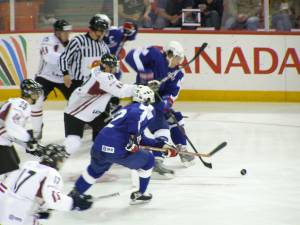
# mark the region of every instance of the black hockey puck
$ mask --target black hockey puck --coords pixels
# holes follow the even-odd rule
[[[247,172],[247,170],[245,169],[243,169],[239,172],[243,175],[245,175]]]

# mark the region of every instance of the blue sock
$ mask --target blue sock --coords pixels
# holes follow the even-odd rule
[[[183,145],[187,145],[187,143],[186,139],[179,128],[180,127],[175,126],[173,127],[172,127],[170,131],[171,133],[171,138],[174,144],[176,145],[180,144]]]
[[[81,194],[85,193],[85,192],[93,185],[89,183],[83,178],[82,174],[77,180],[75,184],[75,187],[77,191]]]
[[[144,178],[140,177],[139,180],[140,185],[139,192],[141,192],[143,194],[146,190],[148,186],[150,179],[150,177],[146,178]]]

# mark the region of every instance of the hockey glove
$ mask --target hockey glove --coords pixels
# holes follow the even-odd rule
[[[87,195],[81,194],[77,191],[76,190],[72,190],[70,194],[69,192],[69,196],[73,199],[73,203],[72,210],[76,210],[81,211],[89,209],[92,205],[93,204],[93,200],[91,195]]]
[[[29,130],[27,131],[30,136],[29,142],[28,140],[26,143],[26,153],[32,154],[33,155],[37,155],[37,147],[38,143],[36,139],[34,138],[33,134],[33,130]]]
[[[159,91],[160,85],[160,81],[156,80],[152,80],[148,82],[148,84],[149,88],[153,90],[155,92]]]
[[[164,152],[164,154],[167,158],[168,157],[174,157],[178,155],[178,151],[175,146],[166,142],[164,146],[162,147],[165,149],[167,150]]]
[[[132,22],[125,22],[123,25],[124,36],[129,37],[133,37],[137,32],[137,25]]]
[[[139,150],[138,142],[137,141],[137,137],[136,139],[135,135],[130,135],[129,141],[125,148],[127,151],[135,153],[136,152]]]
[[[169,112],[172,107],[173,103],[173,101],[171,97],[169,96],[163,96],[162,99],[164,104],[163,109],[164,112]]]

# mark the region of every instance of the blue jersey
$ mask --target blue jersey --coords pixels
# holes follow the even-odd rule
[[[122,27],[111,27],[109,30],[108,34],[103,38],[104,42],[106,43],[110,50],[110,53],[115,55],[120,45],[123,40],[124,36],[124,32]],[[132,34],[134,35],[128,36],[126,37],[126,41],[130,41],[135,40],[136,36],[137,33]],[[117,56],[118,58],[118,55]]]
[[[119,60],[119,54],[121,50],[122,46],[120,46],[122,41],[123,41],[124,35],[124,31],[122,27],[111,27],[108,32],[103,39],[104,42],[106,43],[110,50],[110,53],[116,55],[116,56]],[[127,34],[126,38],[126,41],[130,41],[135,40],[137,32],[136,32],[129,36]],[[121,79],[121,72],[120,70],[115,73],[115,77],[119,80]]]
[[[109,158],[118,158],[123,157],[131,153],[124,149],[129,142],[130,135],[135,135],[142,145],[147,145],[161,147],[161,143],[157,140],[148,138],[144,135],[144,131],[147,126],[154,116],[154,111],[152,105],[146,106],[139,103],[133,103],[121,109],[114,119],[104,128],[100,131],[96,138],[93,146],[93,150]]]
[[[137,72],[136,83],[139,84],[147,84],[151,80],[161,80],[167,76],[169,72],[172,72],[178,69],[178,67],[173,68],[169,68],[168,65],[169,64],[164,53],[161,52],[158,48],[151,46],[151,47],[140,49],[134,49],[129,52],[124,60]],[[174,78],[169,80],[161,85],[159,91],[160,96],[170,96],[174,101],[177,97],[180,90],[180,82],[183,77],[183,73],[180,71]]]

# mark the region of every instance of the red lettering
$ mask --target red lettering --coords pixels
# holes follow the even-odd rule
[[[278,74],[282,74],[285,68],[290,67],[295,67],[299,75],[300,73],[300,62],[297,54],[295,49],[293,48],[288,48],[285,55],[282,63],[280,67],[279,72]],[[288,63],[288,60],[290,56],[291,57],[292,63]]]
[[[122,48],[119,54],[119,57],[120,69],[122,72],[127,73],[129,72],[128,68],[126,67],[122,60],[124,59],[126,55],[126,50],[125,52],[124,48]]]
[[[241,67],[243,70],[245,74],[250,74],[250,70],[244,55],[240,47],[235,47],[232,52],[227,66],[225,70],[225,74],[229,73],[231,67]],[[233,62],[236,55],[237,56],[239,60],[238,64]]]
[[[213,71],[217,74],[221,74],[221,49],[222,48],[218,47],[216,49],[216,63],[214,63],[212,59],[209,57],[205,51],[203,51],[200,55]],[[200,57],[197,57],[195,61],[195,73],[200,73],[201,69],[200,63]],[[195,50],[195,54],[199,49],[199,48],[198,46]]]
[[[273,73],[276,69],[278,65],[278,58],[277,54],[273,49],[269,48],[254,48],[254,74],[269,74]],[[261,66],[262,62],[263,62],[260,57],[261,53],[264,53],[262,52],[269,53],[271,57],[271,61],[267,60],[264,61],[264,63],[269,62],[271,63],[270,67],[266,69],[262,69]]]

